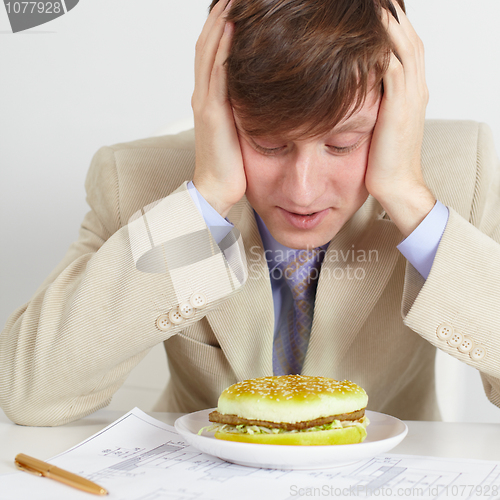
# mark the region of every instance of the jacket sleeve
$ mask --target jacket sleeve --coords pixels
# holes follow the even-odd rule
[[[84,218],[77,241],[71,245],[65,257],[40,287],[30,301],[11,314],[0,337],[0,405],[10,419],[21,425],[50,426],[63,424],[89,414],[108,404],[129,373],[154,345],[163,341],[199,320],[209,311],[239,291],[246,278],[241,238],[235,228],[220,244],[216,243],[188,193],[185,183],[165,198],[141,211],[126,225],[121,225],[118,181],[114,149],[102,148],[94,157],[86,180],[87,200],[91,209]],[[184,317],[178,308],[184,304]]]
[[[405,324],[438,348],[480,371],[487,397],[494,404],[500,407],[500,165],[497,158],[491,133],[486,125],[480,124],[478,133],[477,156],[475,185],[468,220],[459,214],[451,206],[448,223],[441,239],[429,276],[425,281],[411,264],[407,263],[402,305],[402,315]]]

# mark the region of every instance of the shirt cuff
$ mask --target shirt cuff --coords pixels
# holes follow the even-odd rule
[[[192,181],[189,181],[187,185],[188,191],[199,212],[203,216],[204,220],[217,244],[219,244],[223,239],[231,230],[235,226],[230,222],[221,216],[204,198],[195,187]]]
[[[440,242],[448,221],[449,211],[447,207],[437,200],[434,207],[413,232],[398,245],[397,248],[421,275],[425,280],[428,277]]]

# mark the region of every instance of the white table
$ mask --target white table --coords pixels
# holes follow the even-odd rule
[[[427,422],[415,421],[405,421],[410,430],[405,440],[389,453],[459,458],[470,458],[488,460],[500,460],[500,424]],[[63,452],[94,434],[122,416],[122,412],[103,409],[81,420],[58,427],[25,427],[16,425],[9,421],[0,409],[0,475],[16,471],[13,461],[16,454],[21,452],[43,460]],[[177,413],[150,413],[154,418],[173,425],[175,419],[183,414]]]

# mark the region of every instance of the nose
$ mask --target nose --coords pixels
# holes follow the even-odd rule
[[[325,188],[325,184],[322,173],[322,155],[313,148],[297,148],[287,157],[287,161],[284,166],[283,181],[282,186],[283,192],[292,205],[298,209],[306,209],[310,207],[315,208],[315,202],[322,194]]]

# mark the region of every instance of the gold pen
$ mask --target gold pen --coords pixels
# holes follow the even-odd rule
[[[45,477],[56,480],[65,484],[83,491],[97,495],[107,495],[108,491],[100,486],[84,478],[37,459],[31,457],[24,454],[18,454],[15,458],[15,464],[19,469],[36,475]]]

